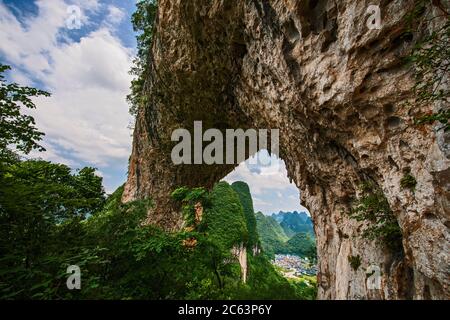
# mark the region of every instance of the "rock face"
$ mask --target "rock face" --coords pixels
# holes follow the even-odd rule
[[[247,275],[248,271],[247,262],[247,250],[246,246],[242,243],[234,246],[231,251],[233,255],[238,261],[240,266],[241,272],[241,279],[243,283],[247,283]]]
[[[413,76],[402,60],[420,35],[405,35],[405,15],[412,9],[413,0],[375,1],[380,4],[382,21],[380,29],[368,29],[366,9],[374,1],[352,0],[299,0],[247,1],[207,0],[185,1],[160,0],[150,68],[146,84],[147,98],[138,113],[124,201],[151,196],[157,202],[157,208],[149,213],[148,222],[157,224],[169,230],[178,230],[182,225],[181,215],[168,196],[174,188],[181,185],[210,187],[233,169],[234,165],[173,165],[170,156],[174,144],[171,140],[172,131],[180,127],[192,130],[194,120],[203,120],[203,129],[214,128],[280,128],[280,157],[285,160],[289,176],[301,190],[303,204],[311,211],[317,239],[319,263],[319,299],[361,299],[450,298],[449,228],[450,206],[450,160],[449,135],[430,126],[415,126],[412,121],[417,114],[432,110],[433,106],[412,109],[403,103],[412,99]],[[360,183],[366,180],[372,181],[383,191],[401,228],[403,236],[403,252],[395,254],[379,245],[360,236],[362,224],[346,215]],[[375,291],[367,287],[365,271],[371,264],[381,268],[381,288]],[[417,182],[414,192],[400,186],[400,180],[408,170]],[[349,256],[360,256],[361,266],[355,270],[349,263]],[[434,29],[440,20],[436,19],[422,27],[423,32]],[[434,15],[439,9],[431,5],[423,15]]]

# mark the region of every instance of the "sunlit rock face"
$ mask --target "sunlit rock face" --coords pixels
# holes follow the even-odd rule
[[[137,117],[124,201],[150,196],[156,201],[156,209],[148,213],[148,222],[157,224],[168,230],[178,230],[182,225],[181,215],[170,199],[169,192],[179,185],[210,187],[233,169],[234,165],[173,165],[170,156],[174,143],[170,140],[173,129],[180,128],[192,129],[194,120],[203,120],[203,128],[280,128],[280,155],[285,160],[289,176],[302,191],[302,203],[310,209],[315,226],[319,259],[319,299],[361,299],[450,298],[449,249],[450,179],[448,135],[430,126],[415,126],[413,122],[415,115],[433,110],[433,106],[412,108],[404,104],[412,98],[413,79],[410,68],[402,61],[421,34],[405,35],[405,15],[412,7],[413,0],[381,1],[381,29],[368,29],[366,12],[371,1],[352,0],[324,1],[227,1],[210,0],[188,1],[160,0],[151,68],[146,85],[147,98]],[[373,241],[361,238],[362,223],[348,217],[347,213],[362,181],[371,180],[383,191],[403,232],[403,252],[394,253]],[[368,289],[366,270],[372,264],[381,268],[381,288],[377,290]],[[401,186],[400,181],[408,170],[418,182],[414,192]],[[355,271],[349,263],[349,256],[359,256],[362,264]],[[432,23],[425,23],[422,32],[435,29],[441,21],[436,18]],[[436,14],[438,9],[430,5],[424,15]]]
[[[244,283],[248,282],[247,281],[248,272],[247,259],[247,250],[246,246],[242,243],[238,244],[240,245],[236,245],[232,248],[231,252],[234,257],[238,260],[240,266],[241,274],[241,281]]]

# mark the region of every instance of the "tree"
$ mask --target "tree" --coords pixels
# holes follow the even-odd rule
[[[72,259],[78,264],[96,257],[89,248],[80,248],[84,235],[81,222],[86,216],[94,213],[102,207],[104,202],[104,193],[102,185],[102,178],[95,175],[95,170],[91,168],[83,168],[73,175],[69,167],[40,160],[30,160],[17,162],[3,167],[0,176],[0,251],[2,255],[0,259],[0,297],[30,298],[37,294],[53,295],[53,287],[49,284],[59,279],[57,275],[66,271],[62,266],[63,262]]]
[[[21,113],[21,106],[32,110],[36,107],[31,98],[39,96],[50,96],[50,93],[30,87],[22,87],[15,83],[7,83],[3,74],[7,70],[12,69],[8,66],[0,64],[0,162],[11,160],[16,150],[28,154],[31,150],[36,149],[42,151],[46,150],[42,146],[38,144],[44,134],[36,129],[34,117]],[[15,150],[8,149],[13,146]]]
[[[450,69],[450,17],[449,13],[443,4],[439,1],[432,0],[432,4],[439,9],[440,14],[421,22],[431,23],[434,20],[439,19],[443,20],[443,24],[430,34],[417,43],[408,59],[412,63],[415,77],[414,93],[415,93],[414,105],[418,107],[436,104],[437,108],[435,112],[423,115],[416,119],[416,124],[440,123],[438,130],[450,131],[450,111],[448,107],[450,100],[450,80],[448,76]],[[422,27],[419,18],[429,5],[428,1],[422,0],[416,0],[414,9],[411,14],[407,17],[408,23],[412,26],[417,25],[420,30]]]
[[[153,29],[157,11],[157,0],[139,0],[136,5],[136,10],[132,16],[132,23],[134,31],[138,33],[137,38],[137,55],[133,62],[135,63],[129,73],[135,77],[131,84],[131,93],[127,96],[127,100],[130,106],[130,112],[133,116],[137,114],[138,106],[141,104],[143,96],[142,92],[145,80],[145,76],[149,69],[149,61],[152,41],[153,39]]]

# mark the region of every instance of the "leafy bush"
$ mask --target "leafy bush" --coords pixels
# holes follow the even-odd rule
[[[361,258],[358,254],[357,256],[348,256],[348,260],[351,266],[354,271],[357,271],[361,264]]]
[[[2,254],[0,261],[0,296],[7,298],[46,298],[71,295],[61,293],[61,287],[65,287],[65,268],[75,262],[81,265],[101,264],[102,260],[98,255],[100,248],[80,246],[85,233],[82,224],[86,216],[94,213],[102,207],[104,202],[104,193],[100,177],[95,176],[93,168],[84,168],[73,174],[68,166],[37,160],[4,165],[0,173],[0,250]],[[86,279],[90,279],[90,275],[86,274]]]
[[[362,236],[370,240],[375,240],[391,249],[392,251],[397,252],[402,251],[402,235],[401,230],[385,196],[382,191],[375,187],[373,183],[369,182],[364,182],[361,186],[362,196],[358,199],[357,199],[350,213],[350,216],[358,221],[365,221],[369,223],[364,230]]]
[[[415,95],[414,106],[424,106],[438,102],[442,105],[438,111],[430,114],[426,114],[416,119],[416,124],[424,124],[437,122],[441,124],[439,130],[450,131],[450,111],[447,106],[450,101],[449,80],[448,75],[450,71],[450,15],[444,10],[442,6],[438,6],[442,15],[430,18],[430,21],[439,18],[447,19],[441,27],[422,39],[415,47],[412,53],[408,58],[409,62],[413,64],[415,77],[414,91]],[[416,5],[417,10],[408,17],[411,25],[418,20],[418,16],[426,9],[426,1],[420,0]]]
[[[145,95],[143,91],[146,75],[148,75],[150,68],[149,62],[151,53],[151,48],[153,40],[154,28],[154,23],[156,19],[157,11],[157,0],[139,0],[136,4],[136,10],[132,16],[132,23],[134,31],[138,33],[136,38],[137,42],[137,56],[133,62],[133,66],[129,73],[135,77],[131,84],[131,93],[127,96],[127,100],[130,106],[130,114],[136,115],[139,107],[145,100]]]
[[[201,221],[196,221],[195,212],[196,208],[195,207],[196,205],[200,205],[204,208],[210,207],[210,201],[208,192],[203,188],[197,188],[189,189],[186,187],[181,187],[173,191],[171,195],[173,199],[178,201],[182,203],[183,217],[187,226],[192,228]]]
[[[410,173],[406,173],[402,178],[400,181],[400,184],[402,188],[407,188],[413,191],[414,191],[417,183],[416,179]]]
[[[298,295],[302,297],[307,300],[315,300],[317,296],[318,292],[317,281],[317,277],[313,276],[302,275],[299,279],[291,280],[289,281],[294,287]]]

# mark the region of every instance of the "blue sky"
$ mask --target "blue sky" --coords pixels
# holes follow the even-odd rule
[[[25,85],[32,85],[51,92],[53,97],[36,99],[37,109],[30,112],[35,118],[38,128],[46,134],[43,144],[48,151],[41,153],[34,152],[30,156],[67,164],[73,168],[92,166],[98,168],[98,173],[103,177],[106,190],[111,192],[125,181],[129,155],[131,151],[132,133],[128,127],[132,121],[125,98],[128,93],[131,77],[128,73],[134,56],[136,43],[130,20],[131,15],[135,8],[136,0],[0,0],[0,61],[14,67],[8,75],[9,80]],[[244,163],[224,179],[230,182],[241,180],[249,182],[256,209],[268,214],[272,212],[300,210],[298,189],[288,181],[283,161],[274,159],[271,166],[258,168]]]

